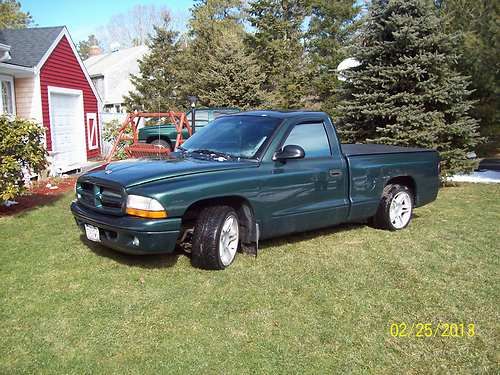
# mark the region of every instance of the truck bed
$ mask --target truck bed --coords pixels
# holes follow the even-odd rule
[[[408,186],[416,191],[414,205],[417,207],[435,200],[439,185],[438,171],[439,157],[437,151],[428,149],[403,147],[375,144],[341,144],[342,151],[346,159],[349,171],[350,181],[349,194],[351,202],[350,220],[359,219],[367,216],[374,215],[378,207],[384,187],[392,177],[400,177],[407,178]]]
[[[341,144],[342,151],[345,156],[354,156],[365,155],[384,154],[405,153],[424,152],[434,152],[434,150],[420,148],[410,147],[403,147],[387,145],[375,144]]]

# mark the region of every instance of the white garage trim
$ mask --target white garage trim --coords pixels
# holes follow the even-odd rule
[[[52,151],[51,155],[56,163],[53,167],[57,168],[59,173],[68,171],[69,170],[81,168],[87,160],[87,152],[85,130],[83,91],[81,90],[71,89],[52,86],[48,86],[47,90],[51,140],[52,146]],[[67,95],[77,98],[77,104],[75,114],[76,121],[75,126],[72,127],[73,133],[73,139],[78,143],[72,146],[76,157],[77,163],[72,163],[69,165],[57,163],[57,159],[58,150],[54,148],[56,147],[55,135],[56,131],[55,127],[56,123],[54,117],[51,99],[51,94]]]

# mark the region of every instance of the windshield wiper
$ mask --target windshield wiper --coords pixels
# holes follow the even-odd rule
[[[216,151],[208,149],[197,149],[189,151],[189,153],[196,153],[204,155],[221,157],[226,159],[233,159],[236,157],[232,155],[231,154],[218,151]]]

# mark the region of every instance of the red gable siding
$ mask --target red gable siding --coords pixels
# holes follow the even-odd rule
[[[50,120],[48,98],[48,86],[52,86],[71,89],[82,90],[83,94],[84,110],[84,122],[86,128],[86,113],[96,113],[98,116],[98,101],[92,90],[65,35],[60,41],[47,60],[42,67],[40,73],[41,97],[42,103],[43,123],[46,129],[47,147],[50,152],[52,150]],[[89,129],[85,128],[85,140],[81,140],[86,143],[87,157],[90,158],[97,157],[100,153],[100,149],[90,150],[87,142]]]

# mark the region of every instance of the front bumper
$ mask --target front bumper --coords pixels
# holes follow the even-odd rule
[[[84,224],[89,224],[95,227],[99,228],[99,234],[102,246],[103,245],[121,252],[132,254],[154,254],[171,253],[175,250],[176,242],[179,236],[181,225],[181,218],[153,219],[146,219],[127,216],[114,216],[101,214],[87,208],[83,207],[76,202],[72,202],[71,206],[71,210],[80,229],[85,232]]]

